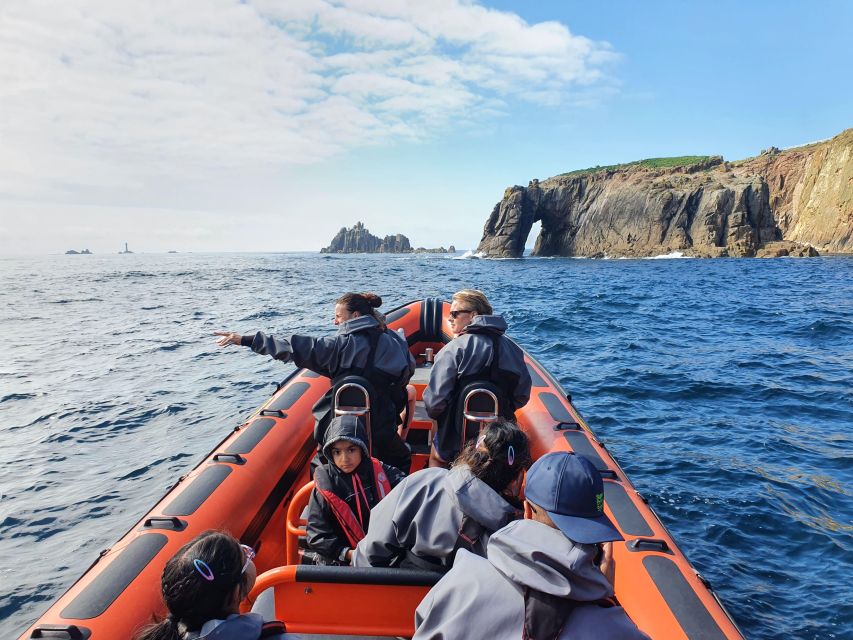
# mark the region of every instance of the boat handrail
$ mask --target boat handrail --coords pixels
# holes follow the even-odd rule
[[[309,481],[295,493],[288,505],[286,520],[286,534],[285,545],[286,561],[288,565],[295,565],[299,563],[299,551],[298,544],[299,538],[308,535],[306,530],[307,520],[302,518],[302,514],[310,499],[311,493],[315,485],[314,481]]]
[[[497,395],[490,387],[494,386],[489,383],[483,382],[475,382],[463,388],[464,397],[461,415],[460,433],[461,437],[460,450],[465,448],[466,442],[472,438],[469,434],[469,423],[478,423],[478,432],[476,437],[491,424],[499,420],[499,403]]]
[[[269,589],[273,589],[274,617],[285,623],[288,632],[310,634],[338,634],[361,636],[411,637],[414,632],[414,612],[420,602],[442,575],[431,571],[383,568],[358,568],[339,566],[317,566],[299,565],[275,568],[260,575],[247,599],[241,605],[241,611],[247,612],[260,596]]]
[[[366,385],[361,384],[361,380],[367,381],[357,376],[348,376],[337,385],[334,391],[333,406],[335,416],[351,415],[363,418],[368,439],[368,450],[372,453],[371,403],[370,394]],[[345,405],[341,404],[341,400],[347,392],[354,391],[361,396],[362,403],[358,404],[351,398],[346,398],[349,402]]]

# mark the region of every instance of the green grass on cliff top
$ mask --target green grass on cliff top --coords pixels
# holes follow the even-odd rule
[[[677,157],[652,158],[626,163],[603,166],[597,166],[584,169],[576,170],[561,174],[559,176],[572,176],[588,174],[602,171],[633,167],[650,168],[660,168],[687,167],[707,161],[712,156],[681,156]]]

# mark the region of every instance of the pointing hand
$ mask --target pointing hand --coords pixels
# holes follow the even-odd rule
[[[240,345],[242,337],[241,335],[233,332],[219,331],[215,331],[214,335],[222,336],[217,340],[217,344],[221,347],[227,346],[232,344],[235,345]]]

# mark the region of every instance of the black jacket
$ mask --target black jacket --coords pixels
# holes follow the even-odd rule
[[[317,338],[295,334],[288,339],[278,339],[260,332],[252,336],[243,336],[242,345],[251,347],[254,352],[312,370],[321,375],[334,379],[354,369],[363,369],[367,365],[370,348],[368,335],[370,331],[381,331],[379,323],[373,316],[361,316],[340,324],[336,336]],[[379,339],[374,357],[374,367],[377,374],[394,380],[400,399],[405,400],[405,388],[415,369],[415,361],[409,352],[407,342],[393,331],[385,329]],[[324,432],[331,418],[332,394],[330,389],[312,408],[315,419],[315,440],[321,445],[324,441]],[[397,428],[401,406],[397,407],[383,402],[377,409],[380,413],[372,424],[373,434],[389,433]]]
[[[360,420],[353,416],[342,416],[332,420],[326,432],[323,452],[329,462],[316,468],[314,474],[314,480],[317,487],[329,490],[346,502],[350,509],[356,514],[360,502],[362,518],[361,526],[365,532],[368,528],[370,511],[381,499],[376,486],[372,461],[367,451],[365,430]],[[343,552],[350,548],[348,539],[323,495],[315,487],[309,500],[307,518],[307,542],[309,550],[319,555],[318,561],[325,564],[340,564]],[[330,445],[341,440],[347,440],[360,446],[362,450],[362,461],[353,473],[344,473],[331,462]],[[382,468],[391,486],[396,486],[405,476],[398,468],[381,463]],[[357,473],[364,490],[364,496],[355,490],[352,477]]]

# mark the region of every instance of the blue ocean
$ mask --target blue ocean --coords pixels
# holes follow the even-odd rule
[[[464,286],[483,289],[510,324],[510,334],[559,379],[587,420],[661,518],[697,569],[707,578],[748,638],[852,638],[853,630],[853,258],[604,260],[534,259],[488,261],[429,255],[209,254],[2,257],[0,267],[0,638],[17,636],[182,475],[271,394],[292,368],[240,348],[217,349],[212,331],[331,334],[334,300],[346,290],[379,292],[385,311],[416,298],[449,295]]]

